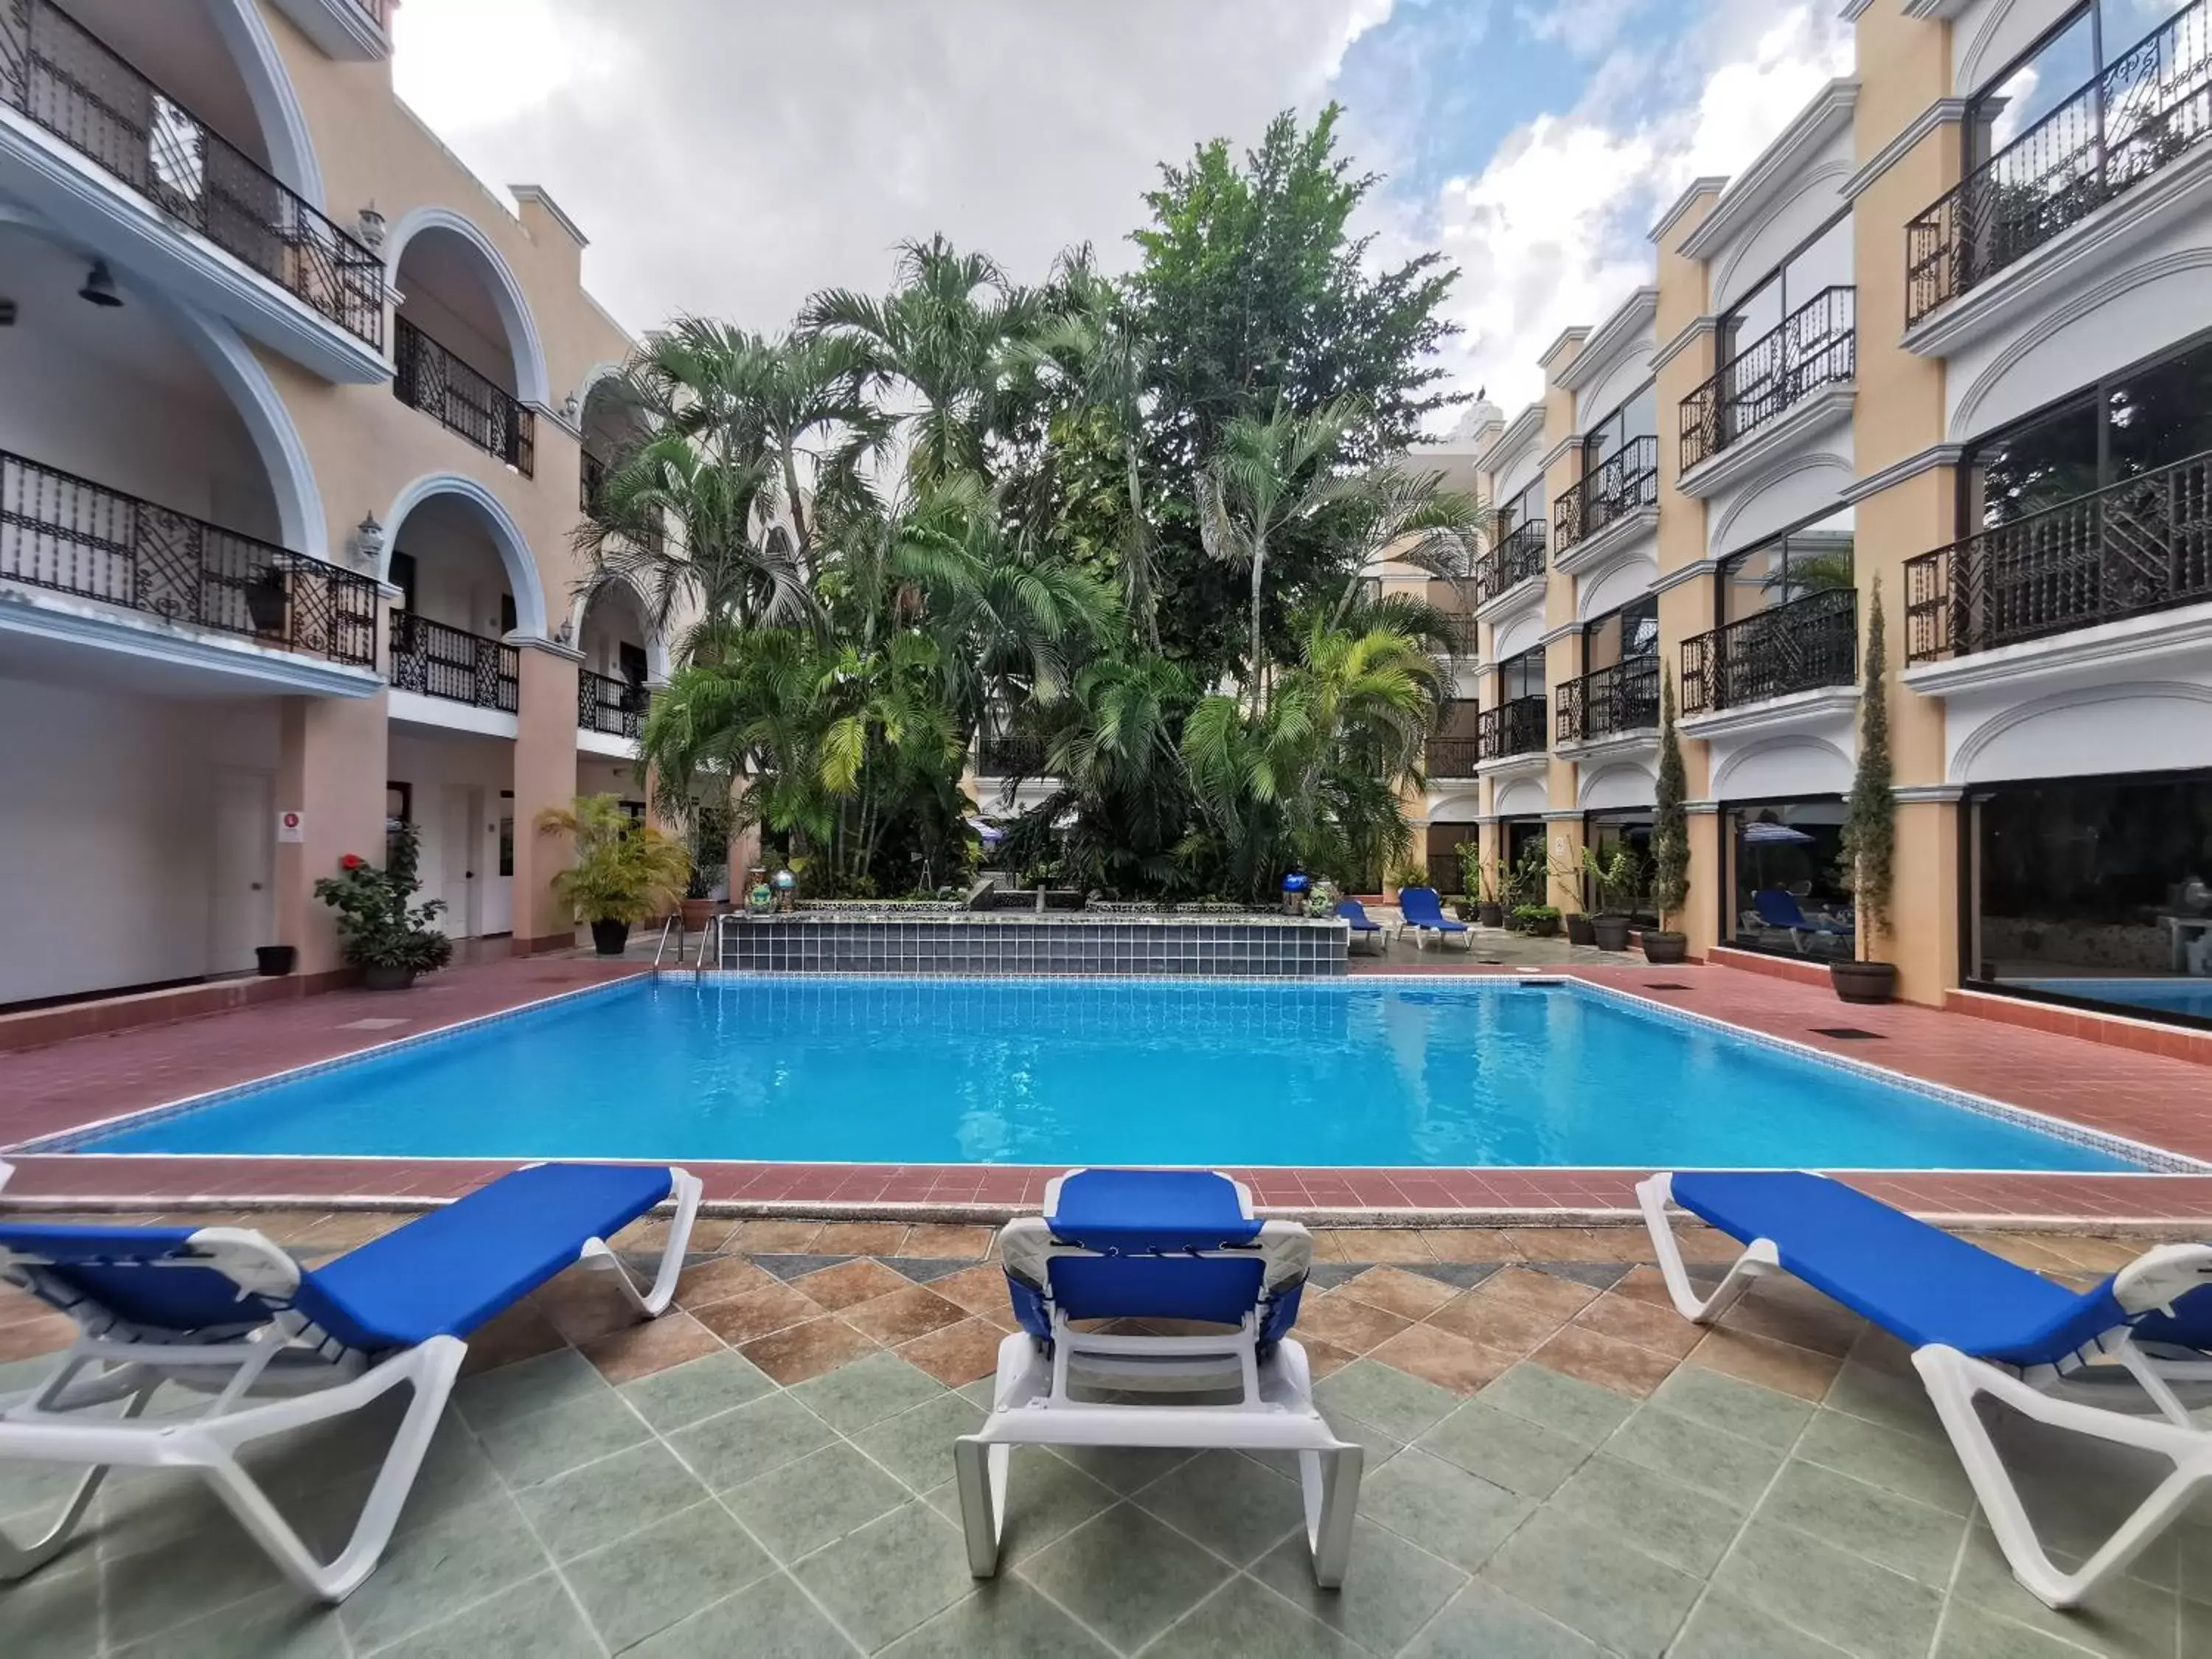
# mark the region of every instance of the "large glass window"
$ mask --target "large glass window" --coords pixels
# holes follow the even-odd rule
[[[1846,214],[1823,228],[1741,298],[1722,319],[1718,344],[1721,361],[1729,361],[1780,325],[1784,319],[1830,287],[1850,287],[1854,280],[1850,222]]]
[[[1657,434],[1656,392],[1653,384],[1648,382],[1587,430],[1583,442],[1585,475],[1592,473],[1635,439]]]
[[[1849,507],[1729,557],[1722,568],[1718,621],[1725,623],[1824,591],[1854,586],[1852,512]]]
[[[1543,492],[1543,480],[1540,475],[1500,509],[1498,532],[1501,538],[1524,524],[1534,522],[1540,524],[1547,521]]]
[[[1543,695],[1546,690],[1544,649],[1539,647],[1504,660],[1498,666],[1500,702],[1508,702],[1522,697]]]
[[[1840,840],[1844,808],[1841,796],[1731,805],[1723,816],[1723,842],[1729,865],[1723,937],[1739,948],[1826,961],[1855,957],[1855,908],[1842,863]]]
[[[2099,72],[2098,27],[2093,7],[2084,5],[1971,100],[1966,130],[1968,172],[1978,167],[2070,99]],[[2154,18],[2126,37],[2130,40],[2150,27]]]
[[[1583,669],[1586,673],[1613,666],[1626,659],[1656,657],[1658,650],[1658,615],[1656,594],[1647,595],[1586,624],[1583,629]]]
[[[1609,896],[1612,908],[1626,912],[1638,927],[1657,927],[1658,919],[1652,896],[1653,862],[1650,845],[1656,814],[1650,809],[1632,809],[1587,815],[1584,828],[1585,844],[1609,862],[1616,848],[1626,847],[1630,857],[1631,882],[1627,892]],[[1584,907],[1594,914],[1601,908],[1601,896],[1584,877]]]
[[[2002,786],[1969,799],[1972,876],[1966,974],[1984,988],[2100,1006],[2132,1015],[2212,1025],[2212,774],[2177,774],[2032,782]]]

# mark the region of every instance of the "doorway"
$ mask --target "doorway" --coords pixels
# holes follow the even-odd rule
[[[482,930],[482,904],[478,866],[481,847],[482,792],[462,786],[447,786],[440,841],[441,881],[438,892],[447,908],[441,920],[444,931],[453,938],[475,938]]]
[[[273,779],[268,773],[219,768],[213,775],[211,885],[208,971],[219,974],[248,971],[256,967],[255,947],[276,943],[272,880],[274,842]]]

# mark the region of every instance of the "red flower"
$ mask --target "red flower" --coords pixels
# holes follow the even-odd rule
[[[342,857],[340,860],[341,867],[349,871],[356,870],[364,866],[367,861],[359,855],[349,853]]]

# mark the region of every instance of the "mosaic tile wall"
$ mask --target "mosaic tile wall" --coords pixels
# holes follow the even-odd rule
[[[1036,922],[992,918],[903,921],[828,921],[794,916],[731,922],[722,932],[722,967],[728,971],[823,974],[1147,975],[1289,978],[1340,976],[1346,969],[1347,931],[1343,922],[1266,919],[1234,922],[1067,919]]]

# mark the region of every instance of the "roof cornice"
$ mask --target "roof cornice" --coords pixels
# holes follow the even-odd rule
[[[1859,88],[1856,79],[1843,77],[1830,81],[1765,150],[1723,190],[1711,213],[1682,240],[1680,250],[1685,256],[1702,259],[1710,258],[1724,240],[1747,228],[1756,216],[1773,201],[1822,147],[1851,123]]]
[[[1723,191],[1729,181],[1726,175],[1704,175],[1692,179],[1674,203],[1663,212],[1649,233],[1649,239],[1656,245],[1699,200]]]
[[[1840,190],[1844,198],[1853,201],[1914,149],[1924,137],[1942,126],[1963,120],[1970,101],[1962,98],[1944,98],[1931,103],[1879,149],[1871,159],[1847,179]]]
[[[1587,325],[1575,325],[1566,328],[1538,358],[1539,366],[1548,369],[1553,359],[1571,345],[1578,346],[1588,339],[1590,331]]]
[[[1528,404],[1477,457],[1477,467],[1493,475],[1502,473],[1519,453],[1541,435],[1545,416],[1544,404],[1539,400]]]
[[[1595,381],[1647,337],[1656,318],[1659,294],[1656,288],[1647,287],[1636,289],[1613,313],[1589,335],[1575,358],[1555,374],[1556,385],[1577,392]]]

